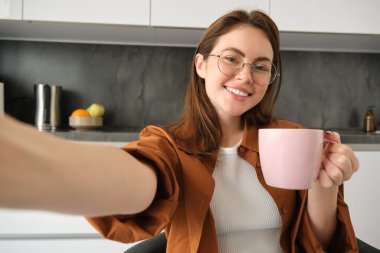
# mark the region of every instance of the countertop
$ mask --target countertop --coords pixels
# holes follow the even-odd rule
[[[129,142],[138,139],[140,130],[143,128],[103,128],[96,130],[83,130],[65,129],[53,131],[46,131],[49,133],[56,136],[70,140],[92,142]],[[338,132],[341,136],[341,142],[347,144],[355,150],[360,151],[380,151],[380,131],[373,133],[366,133],[361,130],[357,129],[327,129],[329,130]]]
[[[328,129],[331,131],[335,131],[339,133],[341,137],[341,142],[348,145],[355,151],[380,151],[380,131],[378,131],[371,133],[365,133],[363,130],[359,129]]]
[[[66,129],[51,131],[45,131],[53,135],[67,139],[71,140],[93,142],[128,142],[139,139],[139,133],[143,128],[100,128],[102,129],[90,130],[84,130]]]

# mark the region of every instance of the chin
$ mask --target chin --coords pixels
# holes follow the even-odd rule
[[[231,116],[236,116],[234,117],[241,116],[248,110],[234,109],[235,110],[231,109],[229,110],[225,110],[225,112],[229,114]]]

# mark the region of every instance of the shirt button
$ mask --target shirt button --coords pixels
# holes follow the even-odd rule
[[[283,207],[282,210],[281,210],[283,215],[286,215],[287,213],[287,208]]]
[[[246,150],[246,148],[242,146],[239,147],[239,152],[244,153]]]

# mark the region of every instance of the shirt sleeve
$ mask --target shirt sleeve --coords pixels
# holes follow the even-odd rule
[[[337,210],[337,228],[335,233],[331,241],[330,246],[327,252],[359,252],[357,243],[355,235],[351,221],[347,204],[344,202],[343,193],[343,185],[341,185],[339,189],[338,195]],[[303,198],[301,212],[299,228],[296,238],[296,243],[306,252],[325,252],[322,246],[319,242],[313,230],[308,212],[306,206],[307,195],[305,190],[305,197]]]
[[[144,211],[140,213],[132,215],[116,215],[100,217],[85,217],[95,229],[96,229],[105,237],[109,239],[127,243],[142,240],[159,234],[170,222],[176,210],[178,203],[180,190],[178,177],[179,161],[177,154],[177,149],[165,134],[155,134],[147,128],[140,133],[140,139],[127,145],[123,149],[130,154],[139,160],[150,165],[155,170],[158,181],[156,195],[151,205]],[[153,128],[153,132],[158,130]],[[161,133],[165,132],[161,129]]]

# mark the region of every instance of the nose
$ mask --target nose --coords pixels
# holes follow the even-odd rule
[[[253,81],[253,74],[251,69],[251,65],[246,63],[244,63],[241,68],[239,72],[238,70],[237,77],[238,78],[244,81],[244,83],[252,83]]]

